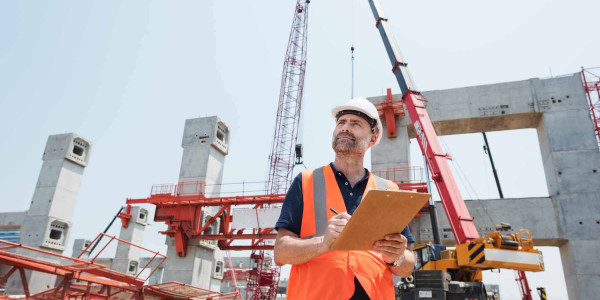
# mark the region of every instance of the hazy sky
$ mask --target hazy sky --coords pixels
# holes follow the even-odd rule
[[[185,119],[218,114],[232,132],[223,182],[258,181],[265,179],[280,83],[281,71],[295,1],[65,1],[7,1],[0,1],[0,152],[2,211],[27,210],[41,166],[41,158],[48,134],[75,132],[94,143],[76,207],[71,238],[92,238],[103,229],[127,197],[148,197],[151,184],[177,182],[181,153],[181,138]],[[419,89],[426,90],[453,88],[578,72],[581,66],[599,66],[597,24],[598,1],[437,1],[381,1]],[[399,92],[366,0],[312,1],[309,14],[308,69],[306,75],[303,138],[306,165],[312,168],[325,164],[334,157],[329,145],[332,124],[330,108],[350,98],[350,44],[356,47],[356,96],[381,96],[387,87]],[[489,133],[489,137],[506,197],[547,196],[535,130]],[[466,199],[497,198],[496,190],[479,134],[443,137],[443,146],[456,157],[453,169]],[[531,287],[545,286],[551,299],[568,299],[557,249],[545,249],[547,272],[529,275]],[[519,294],[511,271],[502,271],[502,276],[485,275],[491,281],[502,281],[503,299],[514,299]],[[156,234],[164,225],[154,224],[147,229],[146,246],[164,250],[163,237]],[[413,143],[413,164],[422,164],[417,145]]]

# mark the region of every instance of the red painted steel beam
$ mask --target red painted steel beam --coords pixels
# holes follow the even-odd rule
[[[397,101],[393,100],[391,89],[387,89],[387,95],[386,99],[381,103],[375,104],[380,116],[383,117],[386,123],[387,134],[388,138],[393,138],[397,137],[396,126],[396,116],[402,115],[403,117],[404,113],[403,104],[401,100]]]
[[[277,204],[282,203],[285,198],[285,194],[270,194],[266,195],[240,196],[209,198],[207,198],[201,195],[187,196],[159,195],[154,195],[148,198],[136,199],[127,199],[126,204],[141,204],[146,203],[167,206],[191,205],[212,206],[235,205]]]
[[[432,177],[435,182],[453,233],[457,244],[461,244],[476,239],[479,235],[453,176],[447,161],[450,158],[448,154],[444,153],[441,147],[432,123],[425,106],[427,100],[418,92],[409,91],[405,93],[403,98],[416,132],[416,136],[422,151],[426,158],[428,167],[431,169]]]
[[[209,235],[199,234],[191,236],[190,239],[199,240],[229,240],[231,239],[236,240],[240,240],[263,239],[275,239],[278,234],[264,234],[258,233],[260,234],[213,234]]]
[[[218,212],[207,221],[203,227],[196,231],[202,233],[206,228],[216,221],[217,218],[222,215],[227,206],[222,206]]]
[[[6,283],[8,279],[17,269],[16,265],[15,267],[14,265],[0,280],[0,286],[2,286]]]
[[[27,298],[31,297],[30,296],[29,286],[28,285],[26,275],[24,270],[21,266],[20,268],[18,268],[21,280],[24,293]]]

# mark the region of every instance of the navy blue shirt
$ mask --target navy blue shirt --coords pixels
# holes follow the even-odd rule
[[[298,235],[300,235],[303,210],[302,175],[298,174],[293,181],[287,193],[282,207],[280,216],[275,226],[275,229],[284,228]],[[332,163],[329,163],[335,175],[337,183],[343,197],[348,214],[352,215],[360,203],[363,194],[366,188],[369,176],[369,172],[366,168],[365,176],[352,187],[344,174],[336,170]],[[414,243],[414,239],[408,226],[401,232],[407,239],[409,243]]]

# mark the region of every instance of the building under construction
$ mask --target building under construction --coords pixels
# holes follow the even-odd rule
[[[121,240],[114,258],[98,257],[98,250],[89,254],[93,241],[75,240],[72,260],[62,257],[71,227],[71,219],[81,178],[91,155],[92,143],[74,133],[50,136],[42,158],[43,163],[30,209],[24,212],[5,212],[1,214],[1,232],[4,243],[0,251],[2,282],[6,294],[40,295],[65,289],[71,293],[85,293],[87,286],[111,286],[116,280],[134,295],[136,290],[128,286],[139,286],[145,282],[159,286],[164,282],[177,282],[183,286],[214,292],[213,297],[225,295],[242,286],[241,296],[252,295],[248,288],[248,282],[267,291],[269,287],[277,287],[278,276],[268,256],[245,258],[228,258],[222,250],[265,250],[272,244],[274,223],[278,215],[277,208],[283,199],[281,194],[217,197],[227,153],[230,133],[225,123],[216,117],[186,120],[182,144],[184,149],[179,184],[154,186],[148,198],[126,200],[131,205],[119,215],[124,221],[119,238],[105,236],[105,240]],[[597,129],[590,104],[597,105],[598,77],[586,71],[565,76],[425,92],[430,102],[428,108],[439,135],[530,128],[537,128],[550,197],[465,201],[481,235],[491,232],[496,222],[508,222],[516,227],[531,228],[536,245],[559,247],[565,272],[565,278],[571,298],[584,299],[596,292],[595,275],[589,273],[594,260],[589,257],[599,245],[596,235],[599,188],[597,184],[600,164]],[[409,167],[409,141],[413,133],[410,123],[401,111],[394,121],[396,137],[385,136],[381,144],[373,149],[371,169],[407,188],[422,188],[424,179],[419,171]],[[151,212],[134,204],[143,202],[157,205],[154,220],[168,223],[168,259],[159,264],[161,254],[129,244],[142,244],[144,230]],[[410,224],[418,245],[433,239],[429,214],[420,214]],[[440,217],[439,222],[443,243],[452,246],[454,239],[446,218]],[[191,217],[173,212],[179,208],[172,201],[181,201],[198,208]],[[63,273],[45,271],[41,266],[59,265],[64,269]],[[144,281],[137,277],[141,270],[156,270]],[[385,97],[373,97],[371,102],[382,103],[391,99]],[[69,278],[70,273],[73,284],[67,288],[60,279]],[[99,276],[111,278],[112,283],[93,281]],[[176,230],[187,227],[191,221],[192,230]],[[91,272],[88,276],[76,277],[87,271]],[[438,216],[445,215],[438,205]]]
[[[229,152],[231,132],[225,121],[216,116],[185,120],[181,145],[183,149],[179,177],[174,183],[153,185],[148,197],[125,199],[113,226],[120,226],[119,237],[101,233],[95,240],[75,239],[71,257],[65,255],[67,242],[71,238],[73,214],[82,177],[91,157],[92,142],[76,134],[58,134],[49,137],[42,156],[43,163],[28,211],[0,213],[0,284],[6,296],[36,299],[272,299],[285,295],[285,282],[270,256],[276,234],[274,227],[296,164],[302,164],[302,145],[297,145],[306,57],[308,2],[299,0],[296,6],[285,60],[273,142],[269,159],[269,175],[263,193],[223,195],[223,173]],[[442,207],[432,201],[415,216],[409,225],[418,245],[426,245],[437,238],[436,244],[460,247],[494,234],[502,221],[516,228],[528,228],[531,232],[527,238],[519,236],[505,242],[514,250],[533,249],[533,245],[559,247],[570,299],[594,299],[600,292],[600,264],[593,254],[599,247],[600,178],[599,73],[591,69],[567,75],[452,89],[417,92],[412,87],[406,64],[397,54],[385,18],[377,5],[372,5],[376,20],[403,94],[368,98],[378,108],[384,127],[383,140],[372,150],[371,163],[373,173],[396,183],[403,190],[428,192],[428,182],[445,185],[453,175],[436,173],[437,160],[449,160],[451,156],[426,142],[443,135],[501,131],[534,128],[537,132],[549,197],[503,199],[482,200],[442,199]],[[144,229],[151,222],[165,222],[167,253],[143,247]],[[427,162],[434,174],[410,165],[410,138],[418,139],[424,153],[434,151]],[[485,261],[510,261],[511,257],[492,258],[493,251],[483,252],[490,243],[487,239],[471,258],[472,268],[491,269]],[[523,271],[517,277],[524,299],[533,299]],[[455,224],[455,220],[475,229],[467,237]],[[397,293],[410,285],[405,279],[395,278]],[[408,115],[419,110],[425,111],[425,123],[414,122],[424,114]],[[462,208],[447,208],[451,204],[463,205],[466,215],[456,215]],[[243,257],[230,251],[248,251],[252,254]],[[431,256],[419,257],[419,264],[424,265]],[[102,255],[112,247],[116,248],[113,256]],[[542,257],[535,267],[543,270]]]

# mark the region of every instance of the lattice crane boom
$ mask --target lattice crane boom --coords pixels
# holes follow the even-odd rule
[[[294,150],[297,142],[304,82],[306,68],[308,11],[309,0],[298,0],[296,6],[284,62],[276,120],[271,152],[269,158],[269,172],[265,191],[269,194],[285,194],[292,180],[292,172],[294,164]]]

